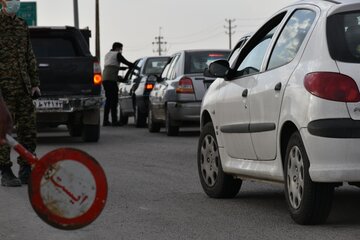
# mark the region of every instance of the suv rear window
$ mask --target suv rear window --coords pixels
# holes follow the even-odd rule
[[[329,17],[327,21],[327,34],[329,49],[330,54],[333,59],[338,61],[356,63],[360,63],[360,10],[355,12],[348,12],[334,15]]]
[[[204,51],[202,52],[193,52],[187,53],[185,61],[185,74],[202,73],[203,73],[206,68],[208,68],[210,63],[216,60],[223,59],[227,59],[229,55],[230,51]]]
[[[76,46],[71,38],[59,38],[53,37],[47,38],[42,37],[36,38],[38,37],[32,37],[31,40],[33,49],[36,56],[36,57],[40,58],[53,57],[74,57],[81,56],[76,49],[75,45]]]
[[[144,74],[148,75],[151,74],[160,75],[162,72],[165,66],[168,62],[169,58],[152,58],[148,59],[145,65],[144,72]]]

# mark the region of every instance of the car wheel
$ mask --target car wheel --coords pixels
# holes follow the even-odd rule
[[[128,116],[125,116],[123,113],[121,106],[119,104],[119,123],[120,125],[124,125],[128,124]]]
[[[201,184],[205,193],[209,196],[213,198],[231,198],[235,197],[238,193],[240,189],[242,184],[242,180],[236,179],[232,176],[227,174],[223,172],[216,136],[214,130],[213,124],[211,122],[206,124],[202,130],[199,140],[198,145],[198,152],[197,156],[198,170],[199,175]]]
[[[135,104],[134,114],[135,126],[138,128],[147,126],[146,125],[146,117],[144,113],[142,112],[138,106],[138,105]]]
[[[320,224],[325,222],[330,212],[333,198],[334,185],[329,183],[316,183],[311,180],[309,173],[309,169],[310,163],[299,132],[295,132],[291,137],[288,143],[286,154],[284,171],[285,173],[285,194],[286,200],[291,216],[296,223],[306,225]]]
[[[173,123],[171,119],[170,114],[167,110],[166,112],[166,120],[165,122],[166,132],[168,136],[177,136],[179,133],[179,126],[177,126],[173,125]]]
[[[148,128],[149,132],[153,133],[155,132],[159,132],[161,128],[161,124],[157,122],[154,122],[153,115],[151,108],[152,107],[149,107],[148,118]]]
[[[82,138],[84,142],[98,142],[100,135],[100,124],[96,124],[98,125],[83,125],[83,127]]]
[[[73,124],[69,123],[67,127],[68,127],[68,131],[70,136],[73,137],[80,137],[82,134],[82,128],[81,124]]]

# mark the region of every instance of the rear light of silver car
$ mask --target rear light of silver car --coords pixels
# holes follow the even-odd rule
[[[178,86],[176,89],[176,93],[181,94],[193,94],[194,92],[193,83],[191,78],[187,77],[182,77],[184,78],[180,79]]]
[[[357,85],[355,81],[350,77],[342,74],[331,72],[313,72],[315,73],[310,73],[305,76],[304,83],[305,88],[312,94],[318,97],[329,100],[343,102],[360,102],[360,93]]]
[[[93,69],[94,73],[93,80],[94,85],[98,86],[102,84],[102,78],[101,71],[101,67],[99,62],[95,61],[93,65]]]

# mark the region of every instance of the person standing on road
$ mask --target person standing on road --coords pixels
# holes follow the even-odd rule
[[[103,75],[103,86],[105,91],[105,95],[106,99],[104,113],[103,126],[119,126],[117,114],[118,100],[118,82],[119,78],[118,73],[120,69],[120,64],[122,63],[126,65],[130,68],[134,68],[134,64],[128,61],[124,58],[122,54],[123,44],[118,42],[114,42],[112,48],[105,56],[105,61]],[[112,123],[109,122],[109,115],[111,109],[111,113]]]
[[[32,100],[32,96],[40,96],[39,81],[36,60],[32,48],[30,40],[28,27],[25,21],[17,17],[16,14],[20,7],[20,0],[0,0],[2,7],[0,14],[0,89],[4,100],[13,118],[16,129],[18,141],[30,152],[34,153],[36,148],[36,129],[35,108]],[[20,165],[18,179],[13,173],[11,168],[13,163],[10,160],[10,147],[6,145],[0,146],[0,159],[1,185],[10,187],[21,186],[21,184],[27,184],[31,171],[31,166],[27,164],[26,160],[20,157],[17,162]]]
[[[6,142],[6,134],[11,132],[12,130],[12,119],[8,109],[2,97],[1,91],[0,93],[0,145],[5,144]]]

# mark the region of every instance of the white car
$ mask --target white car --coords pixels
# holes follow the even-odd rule
[[[201,115],[201,132],[198,148],[198,169],[202,186],[208,196],[218,198],[233,197],[237,195],[243,179],[254,179],[284,183],[286,199],[292,217],[298,224],[317,224],[325,222],[331,209],[334,187],[346,182],[359,186],[360,180],[360,73],[360,1],[341,0],[331,1],[314,1],[297,2],[279,11],[264,24],[229,61],[219,60],[211,64],[209,68],[210,75],[219,77],[209,88],[202,102]]]

